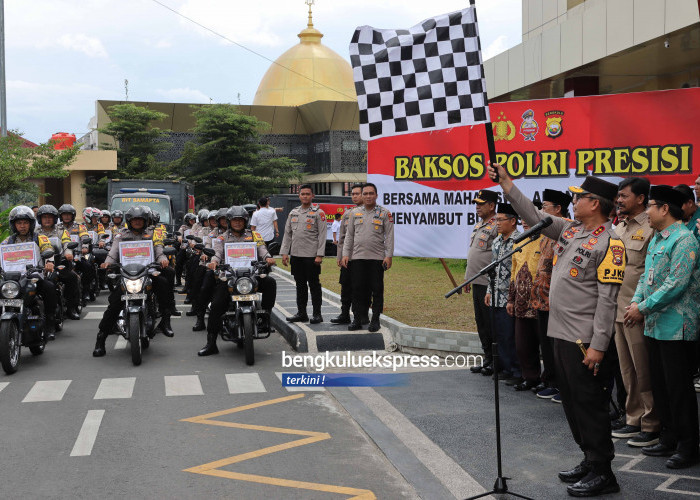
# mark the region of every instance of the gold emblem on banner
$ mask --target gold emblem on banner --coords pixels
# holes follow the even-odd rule
[[[545,112],[546,122],[546,126],[545,135],[553,139],[558,137],[563,133],[562,123],[564,112],[555,110]]]
[[[504,113],[500,111],[497,121],[493,122],[494,141],[503,140],[511,141],[515,137],[516,133],[516,128],[512,122],[513,121],[508,120]]]

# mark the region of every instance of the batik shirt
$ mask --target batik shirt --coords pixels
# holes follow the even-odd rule
[[[680,222],[676,222],[653,237],[649,245],[645,263],[645,270],[640,279],[632,301],[638,304],[639,311],[644,315],[644,335],[655,339],[668,341],[677,340],[698,340],[698,335],[700,292],[700,270],[697,265],[699,245],[693,234]]]
[[[492,296],[492,306],[497,307],[506,307],[508,300],[508,296],[511,278],[512,259],[510,257],[496,266],[496,278],[495,282],[496,288],[495,294],[491,291],[490,278],[487,290]],[[502,257],[512,250],[513,246],[513,239],[520,234],[516,229],[508,238],[504,240],[503,235],[499,234],[493,242],[492,249],[492,262]]]
[[[510,284],[508,302],[514,304],[514,317],[532,319],[537,318],[537,310],[533,308],[531,298],[534,278],[538,263],[540,259],[540,245],[538,240],[534,241],[524,246],[522,251],[514,254],[512,258],[511,280]],[[538,236],[538,239],[543,237]]]

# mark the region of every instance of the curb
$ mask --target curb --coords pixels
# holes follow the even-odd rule
[[[308,343],[306,333],[300,328],[294,324],[286,321],[286,317],[276,308],[273,308],[271,315],[271,320],[272,326],[276,329],[295,351],[304,353],[308,352]]]

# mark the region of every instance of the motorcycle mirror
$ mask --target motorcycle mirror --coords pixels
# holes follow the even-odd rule
[[[48,249],[42,252],[41,251],[41,255],[42,259],[46,260],[52,258],[55,254],[54,250],[52,249]]]
[[[182,233],[179,231],[175,231],[174,234],[176,236],[182,236]]]
[[[81,238],[81,242],[84,244],[89,244],[93,241],[92,240],[89,236]]]
[[[197,250],[203,251],[205,248],[203,244],[202,243],[198,243],[193,247]]]
[[[103,234],[99,237],[102,239],[108,239],[110,236],[109,235],[105,233],[106,234]]]
[[[170,246],[174,245],[175,241],[174,239],[165,239],[163,242],[165,246]]]
[[[101,249],[97,248],[99,249],[94,249],[92,253],[97,258],[105,258],[107,257],[109,253],[107,250]]]
[[[214,249],[210,248],[204,248],[203,247],[202,252],[209,257],[211,257],[215,255],[216,253]]]
[[[280,244],[276,242],[271,242],[267,247],[268,251],[271,255],[275,255],[278,254],[280,248]]]
[[[195,237],[192,235],[188,235],[184,237],[186,238],[184,239],[190,240],[194,240]]]
[[[66,245],[68,249],[72,250],[78,247],[79,246],[78,242],[74,242],[72,241]]]
[[[203,242],[202,238],[198,237],[194,237],[195,242],[198,243],[203,243]]]
[[[174,247],[170,246],[166,246],[163,250],[164,255],[169,256],[176,255],[177,251]]]

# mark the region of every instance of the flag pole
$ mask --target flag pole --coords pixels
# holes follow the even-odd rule
[[[496,161],[495,143],[493,134],[492,123],[489,118],[489,121],[485,123],[485,129],[489,159],[493,165]],[[474,16],[476,24],[478,27],[478,22],[475,5],[475,0],[470,0],[470,6],[474,7]],[[483,89],[484,103],[488,109],[488,104],[487,89]],[[479,38],[479,51],[480,59],[482,54],[481,50],[480,37]],[[483,58],[480,65],[483,72]],[[484,82],[485,80],[485,74],[484,76]]]

